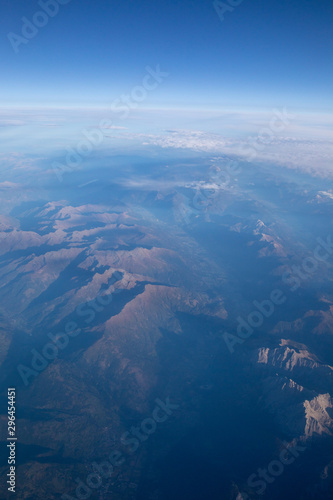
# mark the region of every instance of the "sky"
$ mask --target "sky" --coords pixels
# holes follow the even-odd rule
[[[275,106],[287,106],[320,113],[332,113],[333,61],[333,1],[326,0],[229,0],[229,6],[224,15],[219,16],[211,0],[142,0],[135,2],[128,0],[61,0],[62,4],[57,3],[57,15],[36,18],[36,12],[43,10],[36,0],[2,0],[0,10],[1,106],[106,106],[142,83],[149,67],[154,69],[159,65],[161,71],[169,75],[153,90],[148,92],[145,107],[203,109],[234,108],[265,108]],[[24,22],[22,18],[47,23],[38,29],[34,36],[22,42]],[[52,7],[56,0],[39,0]]]

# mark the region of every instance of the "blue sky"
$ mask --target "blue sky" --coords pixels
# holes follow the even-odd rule
[[[0,29],[2,42],[0,47],[2,91],[1,104],[20,104],[104,106],[141,83],[148,65],[154,67],[159,64],[162,70],[171,74],[166,81],[148,96],[146,106],[183,107],[195,108],[292,106],[312,110],[331,111],[333,106],[332,92],[333,84],[333,38],[332,34],[333,4],[331,0],[245,0],[226,15],[222,23],[211,1],[195,0],[143,0],[136,2],[125,0],[110,1],[70,0],[67,5],[60,5],[58,14],[49,20],[27,44],[20,44],[16,54],[7,36],[10,31],[21,36],[24,15],[29,21],[41,8],[35,0],[2,0],[0,11]]]

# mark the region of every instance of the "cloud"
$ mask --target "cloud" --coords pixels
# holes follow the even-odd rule
[[[120,130],[127,130],[127,127],[121,126],[109,125],[111,126],[103,126],[103,129],[107,129]]]
[[[303,138],[288,135],[268,136],[263,139],[260,138],[259,129],[258,134],[254,134],[245,138],[232,138],[200,131],[184,130],[174,130],[158,135],[130,134],[129,138],[141,139],[143,146],[150,145],[173,149],[187,149],[192,151],[233,156],[243,161],[258,162],[264,162],[280,166],[301,170],[312,175],[317,175],[327,177],[333,177],[333,140]]]
[[[0,190],[9,189],[15,189],[20,188],[20,186],[19,184],[7,181],[0,183]]]
[[[26,124],[26,122],[25,121],[12,119],[13,120],[5,120],[1,119],[0,122],[0,127],[20,126],[22,126]]]
[[[230,140],[216,134],[205,133],[201,131],[173,130],[172,131],[168,131],[166,135],[154,136],[155,135],[146,136],[146,141],[143,142],[143,145],[153,144],[165,148],[190,149],[194,151],[211,152],[222,152]]]
[[[319,195],[326,197],[327,197],[333,200],[333,191],[328,191],[330,192],[324,191],[319,191],[318,194]]]

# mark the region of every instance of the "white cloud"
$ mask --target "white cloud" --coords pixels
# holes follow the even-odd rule
[[[287,135],[279,135],[265,138],[265,142],[254,134],[244,139],[232,138],[200,131],[184,130],[172,130],[160,135],[131,134],[125,135],[129,139],[140,139],[143,146],[152,145],[164,148],[183,149],[214,154],[223,154],[236,157],[244,161],[273,163],[277,165],[304,171],[310,174],[330,177],[333,176],[333,140],[303,138]]]
[[[0,190],[7,189],[15,189],[20,187],[20,185],[19,184],[7,181],[0,183]]]
[[[318,194],[329,198],[333,200],[333,191],[328,192],[326,191],[320,191]]]

